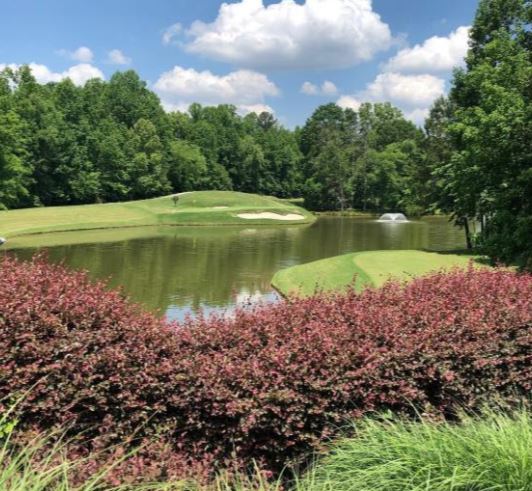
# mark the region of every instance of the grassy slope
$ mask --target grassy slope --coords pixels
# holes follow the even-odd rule
[[[148,200],[105,204],[37,208],[0,212],[0,236],[9,237],[28,234],[59,231],[157,225],[224,225],[299,224],[312,222],[315,218],[306,210],[279,199],[243,193],[220,191],[202,191],[181,194],[176,207],[170,196]],[[298,221],[254,220],[239,219],[236,215],[245,212],[259,213],[264,211],[282,214],[296,213],[303,215],[306,219]],[[214,209],[222,206],[228,207],[223,209]]]
[[[295,293],[304,296],[313,294],[317,289],[326,291],[335,290],[341,291],[350,287],[356,274],[355,289],[359,291],[366,285],[380,286],[390,278],[405,280],[426,274],[433,271],[455,267],[466,267],[473,258],[465,255],[443,254],[411,250],[405,251],[372,251],[348,254],[296,266],[279,271],[272,280],[272,284],[277,290],[286,295]]]

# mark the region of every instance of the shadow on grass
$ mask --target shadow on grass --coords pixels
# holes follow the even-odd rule
[[[441,250],[437,250],[425,248],[421,249],[423,252],[436,253],[442,255],[448,255],[469,256],[473,262],[484,265],[491,266],[495,266],[494,262],[488,257],[482,254],[478,251],[461,248],[462,249]]]

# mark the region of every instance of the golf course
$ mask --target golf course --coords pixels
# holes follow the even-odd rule
[[[427,252],[418,250],[396,250],[392,251],[370,251],[347,254],[320,260],[284,269],[276,273],[271,284],[283,295],[309,296],[319,291],[344,291],[350,287],[354,287],[357,292],[369,286],[378,287],[390,279],[405,281],[437,271],[448,270],[459,267],[465,268],[472,264],[479,267],[478,257],[446,253]]]
[[[4,211],[0,211],[0,236],[8,238],[23,235],[52,232],[159,225],[245,225],[271,225],[277,223],[308,224],[316,220],[311,213],[290,203],[276,198],[238,192],[222,191],[199,191],[152,199],[117,203],[48,207]]]

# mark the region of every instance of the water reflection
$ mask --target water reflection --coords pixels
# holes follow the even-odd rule
[[[21,258],[27,258],[40,249],[46,249],[51,260],[65,262],[69,268],[88,270],[94,278],[108,278],[111,286],[121,286],[131,298],[174,319],[181,319],[187,314],[203,309],[208,312],[258,299],[273,300],[275,296],[270,285],[271,278],[277,270],[293,265],[355,251],[383,249],[451,249],[464,246],[462,232],[449,224],[445,218],[432,218],[400,224],[383,224],[374,220],[324,217],[311,226],[294,226],[245,228],[221,227],[170,227],[52,234],[15,239],[8,244]]]

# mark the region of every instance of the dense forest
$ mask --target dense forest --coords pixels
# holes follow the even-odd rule
[[[78,88],[69,79],[44,85],[38,84],[27,66],[14,71],[8,68],[0,73],[0,209],[116,201],[147,198],[174,192],[205,189],[227,189],[286,197],[304,197],[306,206],[314,210],[404,211],[408,214],[447,213],[466,229],[469,244],[483,247],[495,260],[517,261],[530,267],[532,236],[532,33],[532,8],[530,0],[481,1],[480,5],[472,30],[466,68],[456,71],[449,96],[436,101],[422,130],[404,118],[400,110],[387,103],[365,103],[356,111],[329,104],[318,107],[302,128],[288,130],[270,113],[239,115],[234,106],[205,107],[192,103],[187,113],[164,111],[159,100],[134,71],[116,72],[109,81],[93,80]]]
[[[0,192],[0,205],[8,208],[117,201],[153,197],[167,193],[203,189],[227,189],[286,197],[304,196],[310,208],[325,210],[360,208],[371,210],[406,208],[415,204],[409,192],[419,168],[423,165],[423,132],[404,119],[400,111],[389,104],[366,104],[357,112],[330,104],[318,108],[303,128],[293,131],[283,128],[270,113],[239,115],[233,106],[204,107],[193,103],[187,113],[165,113],[158,98],[133,71],[117,73],[108,81],[93,80],[78,88],[69,80],[43,85],[37,84],[27,66],[14,72],[6,68],[0,79],[2,188]]]

